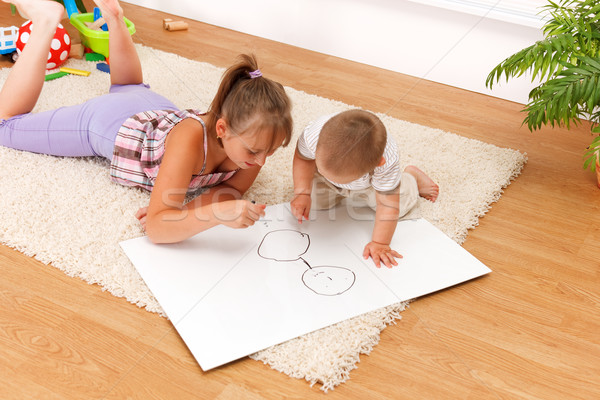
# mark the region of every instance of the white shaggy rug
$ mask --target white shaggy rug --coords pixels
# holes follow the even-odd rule
[[[126,188],[110,182],[107,161],[92,158],[69,159],[26,153],[0,147],[0,241],[5,244],[54,267],[106,290],[152,312],[162,313],[162,309],[119,246],[118,242],[144,235],[134,215],[138,208],[147,205],[150,194],[136,189]],[[470,230],[501,195],[503,190],[520,172],[527,157],[515,150],[501,148],[452,134],[380,115],[390,133],[398,140],[402,164],[416,164],[440,184],[440,196],[435,204],[421,199],[421,214],[457,242],[462,243]],[[402,303],[366,314],[259,352],[251,356],[290,376],[321,384],[325,392],[346,380],[362,354],[368,354],[378,342],[380,331],[398,319],[406,304]],[[138,45],[146,80],[154,90],[168,97],[179,107],[206,110],[215,92],[223,69]],[[69,76],[46,83],[35,112],[77,103],[107,92],[109,75],[96,70],[94,63],[69,59],[67,67],[93,71],[89,77]],[[270,158],[247,195],[260,202],[272,204],[290,201],[292,193],[291,163],[295,139],[289,147],[279,150]],[[349,105],[286,88],[293,102],[294,133],[296,137],[306,124],[320,115],[350,108]],[[7,78],[8,68],[0,71],[0,84]]]

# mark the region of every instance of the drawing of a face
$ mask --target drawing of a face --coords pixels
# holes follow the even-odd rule
[[[320,295],[332,296],[342,294],[353,286],[355,279],[355,274],[350,270],[346,268],[331,266],[316,266],[305,271],[302,277],[304,284],[311,290]]]
[[[299,260],[302,255],[306,253],[310,245],[310,239],[308,235],[294,230],[276,230],[265,235],[258,249],[258,253],[261,257],[277,261],[294,261]]]
[[[293,261],[302,260],[308,267],[302,277],[303,284],[318,295],[333,296],[338,295],[343,293],[352,287],[355,281],[355,276],[354,272],[346,268],[334,266],[319,266],[313,267],[302,257],[307,251],[310,245],[310,240],[309,235],[295,230],[277,230],[272,231],[265,235],[258,249],[258,253],[261,257],[277,261]]]

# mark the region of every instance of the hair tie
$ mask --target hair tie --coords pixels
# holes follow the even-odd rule
[[[257,69],[254,71],[249,72],[249,75],[251,79],[258,78],[258,77],[262,77],[262,72],[258,69]]]

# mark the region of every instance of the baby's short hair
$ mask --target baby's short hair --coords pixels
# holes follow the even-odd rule
[[[374,170],[378,166],[385,149],[387,141],[387,134],[385,126],[379,118],[372,113],[361,110],[348,110],[335,115],[324,124],[319,137],[316,150],[316,156],[321,164],[328,170],[339,171],[359,177]]]

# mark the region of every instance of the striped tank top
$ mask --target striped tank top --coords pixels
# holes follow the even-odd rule
[[[159,110],[141,112],[127,119],[120,128],[116,137],[113,155],[110,170],[111,179],[115,182],[126,186],[139,187],[151,191],[154,185],[165,150],[165,143],[168,134],[176,124],[187,118],[193,118],[202,124],[204,132],[204,162],[201,170],[197,175],[193,175],[187,190],[188,195],[196,193],[200,190],[215,186],[231,178],[238,170],[204,174],[207,152],[207,132],[206,127],[197,110],[188,109],[179,111]]]

